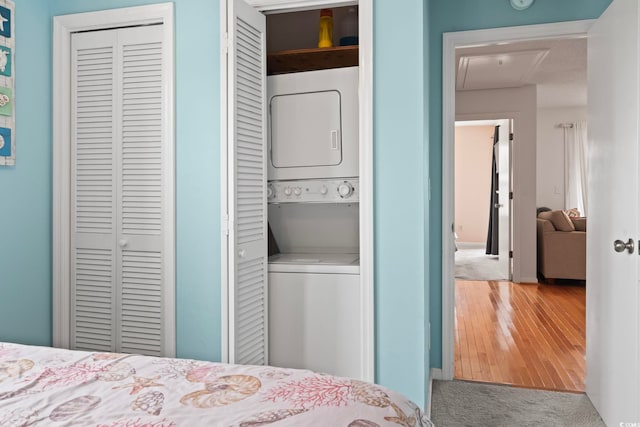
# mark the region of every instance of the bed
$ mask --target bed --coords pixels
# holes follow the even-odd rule
[[[242,366],[183,359],[164,358],[114,353],[96,353],[4,343],[0,343],[0,426],[66,426],[135,427],[210,426],[240,427],[325,426],[363,427],[390,426],[419,427],[432,426],[417,405],[395,392],[369,383],[302,370],[257,366]]]

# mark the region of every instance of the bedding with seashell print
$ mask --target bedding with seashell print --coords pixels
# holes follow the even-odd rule
[[[193,360],[164,358],[112,353],[95,353],[4,343],[0,343],[0,426],[46,426],[153,427],[202,426],[238,427],[332,426],[347,427],[381,427],[385,426],[424,427],[432,425],[417,405],[391,390],[369,383],[302,370],[257,366],[233,365]]]

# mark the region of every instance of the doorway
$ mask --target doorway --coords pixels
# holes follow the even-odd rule
[[[455,124],[455,233],[455,280],[510,280],[511,276],[510,240],[511,232],[511,148],[510,138],[512,127],[510,118],[496,120],[457,120]]]
[[[533,40],[572,39],[585,37],[591,21],[533,26],[514,29],[502,29],[444,34],[443,78],[443,192],[443,379],[459,377],[456,355],[456,333],[456,317],[461,313],[456,304],[461,296],[455,281],[454,255],[456,244],[453,231],[455,213],[454,190],[454,122],[461,114],[478,113],[487,103],[478,102],[477,93],[456,94],[456,70],[459,66],[456,55],[457,49],[502,45]],[[515,143],[512,151],[513,167],[513,213],[512,218],[513,282],[495,282],[487,281],[487,292],[481,296],[476,293],[478,288],[468,289],[467,295],[471,301],[486,297],[497,307],[502,302],[508,303],[502,308],[511,313],[519,307],[515,302],[531,300],[525,292],[538,296],[540,291],[537,284],[536,235],[536,165],[535,136],[531,144]],[[512,112],[514,127],[518,131],[532,129],[536,133],[536,112],[533,110],[533,119],[524,113],[524,109],[503,107],[507,104],[505,100],[502,107],[491,104],[492,111]],[[536,99],[536,86],[505,90],[502,94],[507,99],[520,99],[529,95]],[[584,325],[584,311],[578,314]],[[582,344],[584,349],[584,330],[576,334],[582,334]],[[474,343],[482,342],[482,338],[474,337]],[[527,361],[522,361],[521,366],[526,369]],[[520,91],[516,96],[508,91]],[[584,305],[584,295],[578,297]],[[506,336],[513,330],[502,331]],[[467,108],[462,110],[458,107],[465,104]],[[556,302],[550,302],[549,306],[555,306]],[[514,282],[532,284],[521,285]],[[499,312],[494,308],[493,315]],[[483,346],[491,341],[484,341]]]

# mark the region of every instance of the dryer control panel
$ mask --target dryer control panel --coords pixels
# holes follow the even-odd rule
[[[359,182],[357,178],[346,178],[344,179],[325,179],[303,180],[279,181],[269,181],[267,189],[268,203],[291,203],[295,202],[310,203],[355,203],[359,202]]]

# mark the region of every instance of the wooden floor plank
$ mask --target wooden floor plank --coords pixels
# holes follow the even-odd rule
[[[544,284],[520,284],[502,281],[456,281],[455,358],[454,378],[467,380],[508,384],[524,387],[581,392],[585,390],[585,334],[585,286],[550,285]]]

